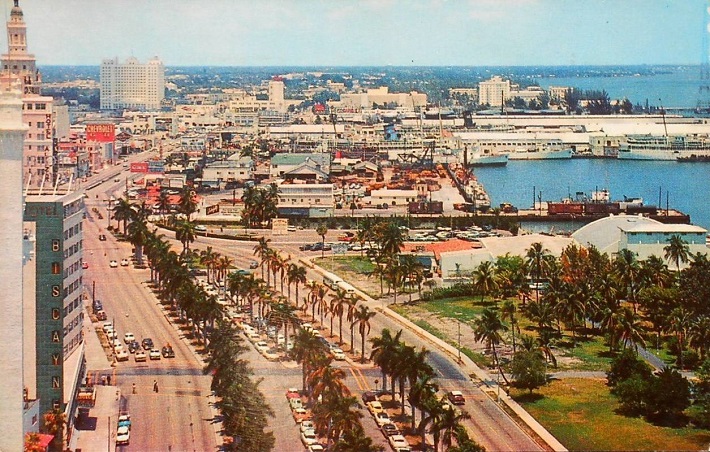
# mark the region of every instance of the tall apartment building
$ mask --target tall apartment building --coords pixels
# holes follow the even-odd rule
[[[7,25],[8,45],[8,52],[0,57],[0,62],[2,69],[0,80],[4,83],[20,85],[23,95],[23,122],[29,126],[25,137],[23,153],[23,182],[31,187],[38,187],[44,183],[50,186],[54,181],[55,172],[53,167],[52,150],[54,121],[53,114],[53,97],[41,96],[41,75],[37,69],[34,55],[28,53],[26,27],[22,10],[19,6],[19,0],[15,0]]]
[[[504,101],[510,98],[511,84],[510,80],[504,80],[499,76],[493,76],[490,80],[479,82],[479,87],[478,91],[479,99],[479,104],[483,105],[487,104],[493,108],[501,108]]]
[[[164,96],[165,86],[163,61],[155,57],[142,64],[134,57],[129,57],[124,63],[120,63],[118,58],[102,60],[100,71],[100,107],[105,110],[124,109],[131,109],[144,110],[159,109]]]
[[[26,195],[24,213],[24,233],[26,237],[34,237],[34,257],[25,263],[24,278],[28,281],[24,305],[26,311],[34,311],[35,324],[27,327],[34,330],[34,338],[29,339],[35,343],[35,388],[27,388],[30,398],[37,398],[40,402],[40,414],[55,408],[63,409],[69,419],[73,419],[75,395],[85,373],[82,290],[83,232],[84,200],[82,192],[72,192],[65,194],[43,194],[38,192]]]

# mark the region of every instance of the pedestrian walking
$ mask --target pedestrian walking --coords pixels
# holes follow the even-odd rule
[[[158,393],[159,391],[157,380],[154,380],[154,383],[153,388],[154,392]]]
[[[134,382],[132,385],[132,394],[136,394],[136,385]]]

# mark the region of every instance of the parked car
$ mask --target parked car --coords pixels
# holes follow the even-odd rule
[[[391,423],[387,423],[383,425],[382,426],[382,430],[385,435],[389,437],[390,436],[399,435],[401,434],[395,424]]]
[[[388,438],[390,444],[394,450],[400,450],[400,448],[408,448],[409,444],[406,439],[403,435],[393,435]]]
[[[107,319],[107,314],[102,310],[100,310],[96,312],[96,314],[97,320],[102,321]]]
[[[362,399],[365,404],[370,404],[369,403],[369,402],[373,402],[377,400],[377,396],[375,392],[369,391],[367,391],[362,394]],[[368,410],[369,409],[369,405],[368,406]]]
[[[160,350],[156,349],[152,349],[149,353],[149,356],[151,360],[160,360],[161,358],[161,354]]]
[[[313,444],[308,447],[308,452],[323,452],[325,451],[324,447],[320,444],[316,443],[317,444]]]
[[[384,409],[382,405],[379,401],[376,400],[371,402],[367,403],[367,407],[371,414],[374,416],[384,411]]]
[[[297,408],[293,410],[292,409],[292,414],[296,423],[300,423],[306,420],[311,420],[312,416],[310,412],[304,408]]]
[[[303,408],[303,404],[301,399],[300,398],[290,398],[289,401],[290,409],[295,410],[299,408]]]
[[[144,350],[149,350],[153,348],[154,344],[151,338],[144,338],[141,344]]]
[[[378,427],[382,427],[383,425],[388,423],[392,423],[392,421],[388,414],[383,411],[378,413],[375,416],[375,421],[378,426]]]
[[[116,361],[120,361],[118,362],[124,361],[128,361],[129,357],[129,353],[124,349],[119,351],[116,354]]]
[[[146,354],[143,350],[139,350],[135,352],[134,358],[135,362],[144,362],[147,360],[147,356]]]
[[[250,269],[254,269],[258,268],[259,264],[257,261],[251,261],[249,267]]]
[[[318,443],[318,439],[314,429],[310,429],[306,430],[301,433],[301,440],[304,446],[308,447],[309,446]]]
[[[195,231],[200,232],[207,232],[207,227],[203,225],[196,225],[194,228]]]
[[[300,427],[300,432],[303,432],[309,429],[314,429],[315,427],[313,421],[309,420],[305,420],[301,422]]]
[[[124,341],[127,345],[135,340],[134,334],[130,332],[126,332],[124,335]]]
[[[128,351],[131,353],[135,353],[141,349],[140,345],[135,339],[128,344]]]
[[[342,349],[339,348],[330,349],[334,359],[338,361],[346,360],[346,356]]]
[[[447,397],[450,402],[455,405],[464,405],[465,403],[465,399],[461,391],[452,391],[448,392]]]

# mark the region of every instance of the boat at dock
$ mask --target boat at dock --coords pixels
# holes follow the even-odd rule
[[[618,158],[622,160],[648,160],[671,161],[707,161],[710,157],[710,140],[707,136],[667,135],[660,136],[648,135],[628,135],[619,143]]]
[[[473,167],[484,166],[502,166],[507,165],[509,156],[506,154],[495,154],[491,153],[487,154],[477,152],[472,154],[468,161],[468,165]]]
[[[539,147],[519,147],[508,153],[508,160],[537,160],[560,159],[572,159],[572,148],[557,148],[549,146],[543,146]]]

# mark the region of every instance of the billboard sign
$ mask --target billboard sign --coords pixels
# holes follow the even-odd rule
[[[148,173],[148,162],[134,162],[130,164],[130,171],[133,173]]]
[[[152,173],[163,173],[164,171],[164,162],[161,160],[151,160],[147,162],[147,172]]]
[[[217,204],[215,205],[207,206],[206,209],[206,215],[211,215],[219,212],[219,204]]]
[[[94,142],[114,142],[115,138],[115,125],[110,123],[94,123],[86,125],[86,137],[87,141]]]

